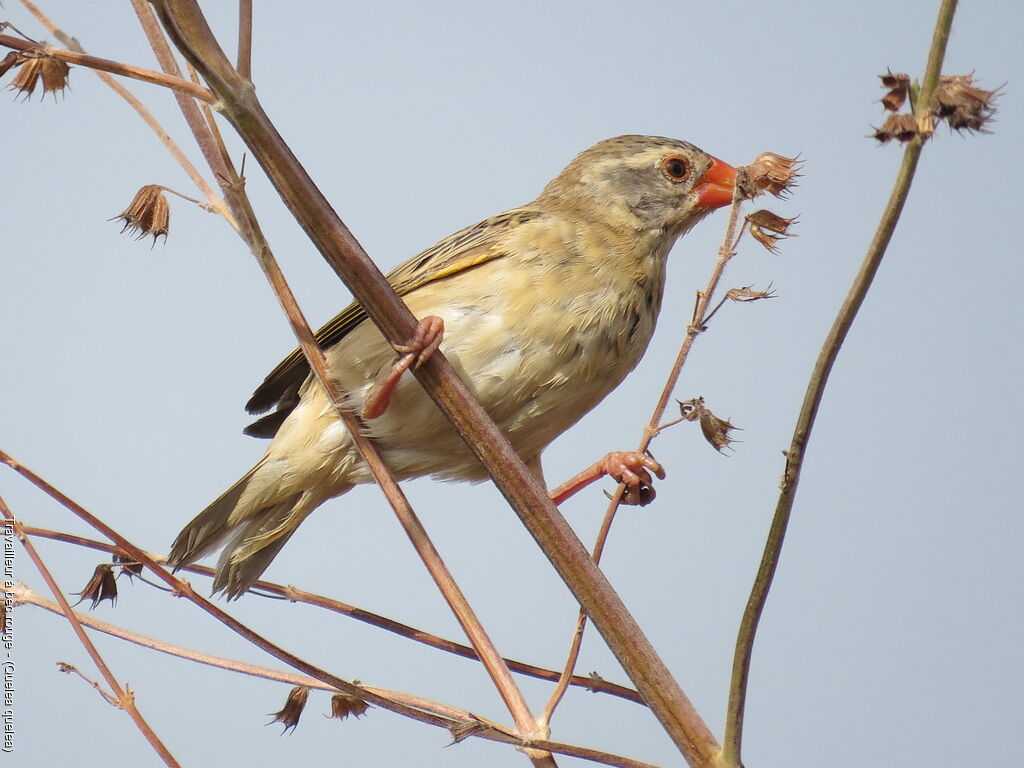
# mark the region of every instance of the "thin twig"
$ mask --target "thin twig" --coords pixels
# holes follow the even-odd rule
[[[742,733],[750,663],[757,627],[767,599],[781,552],[797,489],[808,442],[829,376],[840,349],[871,285],[897,224],[907,198],[925,139],[918,134],[908,143],[893,189],[859,271],[823,345],[812,372],[788,452],[780,492],[760,565],[740,624],[734,657],[723,748],[723,764],[731,768],[741,767]],[[927,113],[938,81],[957,4],[956,0],[943,0],[940,6],[917,109],[919,120]]]
[[[436,649],[479,662],[479,657],[472,647],[437,636],[420,629],[328,597],[291,586],[260,580],[254,583],[254,588],[274,597],[318,607],[362,622],[399,635]],[[115,545],[60,531],[24,525],[23,530],[27,535],[66,543],[115,555],[124,555],[123,551]],[[595,693],[604,693],[642,705],[643,701],[635,690],[605,680],[582,676],[573,676],[571,684]],[[560,673],[506,657],[505,661],[511,671],[544,680],[557,681]],[[199,565],[183,566],[178,570],[210,577],[215,575],[214,569]],[[149,553],[154,560],[165,564],[164,555]],[[168,588],[146,581],[150,585],[162,590]]]
[[[117,698],[105,691],[99,682],[88,677],[73,665],[67,662],[57,662],[60,671],[69,674],[74,674],[95,690],[105,702],[116,708],[121,708]],[[15,585],[9,592],[14,595],[16,604],[33,601],[24,599],[24,591],[19,585]],[[62,611],[58,605],[50,601],[43,601],[32,593],[35,599],[47,603],[46,608],[55,614],[62,615]],[[92,628],[89,622],[82,620],[86,617],[76,613],[75,615],[80,624]]]
[[[71,611],[78,621],[91,629],[162,653],[193,662],[290,685],[297,685],[336,693],[339,689],[316,678],[258,666],[181,647],[131,631],[88,615]],[[505,727],[462,709],[413,695],[372,686],[358,685],[361,694],[349,694],[370,700],[374,697],[382,697],[406,707],[409,712],[418,712],[421,716],[415,718],[424,723],[451,729],[470,722],[484,725],[484,729],[472,731],[472,736],[519,746],[523,743]],[[545,740],[539,744],[545,750],[622,768],[656,768],[656,766],[613,753],[561,742]],[[10,590],[17,604],[29,604],[57,614],[63,613],[57,604],[40,596],[24,585],[16,584]]]
[[[141,549],[51,484],[5,452],[0,449],[0,462],[8,466],[93,528],[101,533],[133,559],[146,567],[158,578],[173,589],[177,594],[193,603],[252,644],[289,665],[336,688],[342,692],[362,697],[371,702],[391,711],[418,719],[404,707],[383,699],[367,696],[356,686],[309,663],[271,642],[193,590],[189,583],[177,578],[148,553]]]
[[[214,135],[195,101],[183,94],[175,93],[175,97],[184,118],[208,166],[227,197],[229,183],[234,176],[227,153],[218,137]],[[137,17],[157,60],[166,75],[184,80],[184,76],[173,53],[164,36],[148,2],[144,0],[132,0],[132,5]],[[233,220],[238,218],[237,212],[232,210]],[[235,229],[241,235],[240,226],[236,224]],[[209,102],[200,102],[205,104],[209,109]]]
[[[683,366],[695,339],[705,328],[709,304],[728,262],[735,253],[737,242],[736,227],[742,202],[740,184],[735,189],[724,238],[706,288],[698,294],[692,318],[681,346],[651,417],[646,426],[637,450],[641,453],[647,451],[653,438],[657,435],[669,400],[676,386]],[[548,724],[563,696],[574,673],[587,623],[587,614],[580,610],[561,677],[543,711],[541,721]],[[612,495],[596,538],[592,556],[595,564],[600,562],[615,515],[622,501],[626,486],[621,482]]]
[[[253,11],[252,0],[239,0],[239,20],[238,41],[237,62],[236,69],[241,76],[248,80],[252,79],[251,63],[252,59],[252,33]]]
[[[215,212],[224,217],[232,228],[237,229],[237,225],[223,200],[206,181],[165,129],[141,101],[116,79],[106,72],[93,70],[100,80],[129,104],[150,128],[187,175],[207,199]],[[85,53],[80,43],[74,38],[66,34],[49,18],[28,0],[20,0],[26,9],[35,16],[36,20],[69,49],[79,53]]]
[[[273,669],[182,647],[162,640],[141,634],[83,613],[75,612],[75,618],[84,626],[142,647],[191,662],[276,682],[338,693],[338,689],[313,677]],[[395,691],[358,684],[357,688],[370,693],[382,696],[404,705],[430,712],[438,716],[462,720],[467,719],[468,712],[437,702]],[[57,614],[62,613],[59,605],[42,597],[25,585],[15,584],[11,590],[16,604],[29,604]],[[509,732],[504,726],[480,718],[490,727],[502,732]]]
[[[15,534],[50,590],[57,602],[57,611],[65,616],[82,645],[106,682],[111,692],[105,692],[97,685],[96,687],[108,702],[125,711],[165,765],[177,768],[179,764],[138,710],[132,690],[120,684],[88,636],[49,570],[2,498],[0,498],[0,513],[8,524],[13,526]]]
[[[213,103],[216,97],[208,90],[183,79],[171,77],[155,71],[66,49],[45,45],[41,46],[16,37],[0,34],[0,46],[24,52],[37,52],[68,63],[123,76],[171,89],[199,100]]]

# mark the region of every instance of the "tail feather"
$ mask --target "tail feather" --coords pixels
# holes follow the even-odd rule
[[[216,550],[232,533],[231,517],[242,495],[260,465],[258,463],[225,492],[209,505],[180,532],[173,543],[168,559],[169,564],[175,569],[192,563]]]
[[[256,476],[265,463],[261,461],[191,521],[178,535],[172,546],[168,561],[174,569],[192,563],[223,546],[223,551],[218,561],[213,586],[214,592],[222,592],[230,599],[237,598],[251,587],[305,519],[327,497],[299,489],[285,496],[280,486],[267,473]]]
[[[308,493],[300,493],[268,508],[262,509],[257,515],[241,524],[231,535],[218,561],[213,587],[214,592],[223,592],[228,599],[235,599],[248,590],[262,574],[304,520],[316,505],[308,503]]]

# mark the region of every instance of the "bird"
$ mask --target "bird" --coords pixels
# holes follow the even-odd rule
[[[664,293],[667,257],[676,241],[709,213],[732,202],[737,170],[688,142],[657,136],[626,135],[604,140],[577,155],[531,203],[500,213],[456,232],[396,267],[386,277],[420,323],[408,346],[392,346],[355,301],[315,334],[348,407],[362,413],[366,434],[374,440],[397,480],[428,476],[438,479],[475,482],[487,479],[486,471],[408,371],[439,347],[532,471],[543,481],[540,457],[545,448],[608,395],[640,361],[653,334]],[[295,350],[270,372],[245,406],[249,414],[267,413],[244,429],[247,435],[273,439],[257,463],[180,531],[167,560],[176,569],[221,549],[212,590],[233,600],[248,591],[308,515],[325,502],[373,478],[300,350]],[[652,481],[648,469],[663,477],[660,465],[647,455],[611,454],[581,484],[606,472],[629,479],[633,490]],[[558,502],[575,489],[552,495]]]

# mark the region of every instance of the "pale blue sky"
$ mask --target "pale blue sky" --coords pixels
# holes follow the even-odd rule
[[[619,514],[603,567],[717,736],[721,734],[734,637],[774,504],[786,447],[811,364],[868,243],[902,155],[865,137],[882,119],[877,73],[922,71],[937,2],[863,3],[773,2],[257,3],[254,78],[264,107],[365,248],[386,269],[465,224],[531,199],[576,152],[617,133],[652,133],[686,139],[736,165],[766,150],[803,156],[806,176],[792,199],[769,207],[801,222],[778,256],[748,242],[726,273],[728,286],[775,284],[779,299],[724,309],[697,345],[676,394],[698,396],[744,429],[731,457],[719,456],[685,425],[660,436],[653,449],[669,471],[653,506]],[[1018,730],[1024,703],[1020,488],[1022,267],[1019,223],[1024,5],[1005,1],[961,3],[944,72],[975,72],[984,88],[1008,83],[992,135],[963,137],[942,130],[928,146],[891,250],[837,364],[819,416],[782,561],[754,655],[744,755],[748,767],[1017,765],[1024,761]],[[188,181],[134,114],[88,71],[77,69],[65,97],[1,106],[4,154],[0,445],[149,551],[165,551],[180,527],[251,464],[263,446],[241,434],[248,394],[294,342],[272,295],[242,243],[216,218],[174,200],[170,238],[154,248],[119,235],[115,216],[141,185],[158,182],[192,194]],[[375,710],[358,722],[325,720],[329,697],[315,693],[294,735],[262,726],[283,703],[287,687],[175,661],[103,636],[96,641],[151,723],[184,765],[523,766],[524,758],[508,748],[471,739],[446,749],[448,733]],[[574,602],[493,486],[405,483],[409,496],[503,653],[539,664],[560,667],[575,618]],[[378,492],[365,487],[320,508],[266,574],[456,639],[459,632]],[[4,766],[158,764],[126,717],[53,666],[60,659],[95,674],[64,622],[32,608],[16,612],[17,753]],[[506,722],[510,720],[480,668],[353,622],[295,605],[245,597],[229,609],[271,638],[341,676],[427,696]],[[546,474],[556,484],[606,452],[636,445],[723,234],[724,214],[704,222],[675,248],[659,331],[641,366],[616,393],[547,452]],[[667,766],[681,763],[671,744],[644,708],[607,697],[571,691],[554,721],[554,738],[601,747]],[[350,299],[250,162],[248,186],[264,228],[312,323],[324,322]],[[186,603],[138,585],[94,615],[189,647],[277,666]],[[150,66],[153,60],[126,4],[49,0],[42,5],[93,54]],[[0,473],[0,493],[25,523],[91,533],[10,471]],[[80,590],[99,558],[64,545],[38,542],[66,592]],[[600,483],[563,508],[585,543],[591,541],[605,505]],[[597,636],[590,634],[578,669],[624,683],[625,677]],[[172,99],[157,88],[132,84],[176,136],[186,137]],[[233,3],[206,3],[233,49]],[[39,30],[13,0],[2,14],[30,35]],[[39,590],[42,582],[20,552],[16,574]],[[526,680],[530,704],[541,709],[549,686]]]

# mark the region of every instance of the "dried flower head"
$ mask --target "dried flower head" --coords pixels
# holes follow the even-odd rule
[[[790,158],[769,152],[761,154],[751,163],[743,167],[738,183],[743,197],[750,199],[767,192],[777,197],[784,197],[796,184],[801,164],[798,158]]]
[[[732,430],[739,429],[727,421],[716,416],[707,408],[703,397],[697,397],[686,401],[677,401],[680,409],[681,421],[695,421],[699,422],[704,437],[717,451],[721,452],[735,441],[729,434]]]
[[[919,127],[913,115],[907,114],[895,114],[888,116],[882,127],[875,130],[873,137],[883,144],[895,139],[901,143],[906,143],[919,134]]]
[[[43,88],[43,94],[60,92],[67,86],[70,68],[65,62],[42,53],[20,54],[14,66],[20,64],[20,68],[8,87],[29,98],[35,91],[41,81]]]
[[[779,238],[767,233],[760,227],[756,225],[750,225],[750,234],[765,248],[775,255],[779,252],[777,245]]]
[[[937,119],[945,120],[951,129],[959,131],[988,132],[985,125],[993,119],[996,110],[995,101],[1001,89],[985,90],[973,86],[973,74],[955,76],[942,76],[936,90],[932,105],[932,112]]]
[[[90,609],[94,609],[104,600],[110,600],[112,604],[116,604],[117,592],[116,580],[112,565],[108,563],[97,565],[91,578],[83,590],[77,594],[81,597],[77,604],[87,600],[91,601]]]
[[[284,725],[282,734],[294,729],[297,725],[307,701],[310,690],[304,686],[295,686],[289,693],[284,706],[279,712],[271,713],[273,718],[268,725],[278,721]]]
[[[986,125],[993,120],[996,110],[995,101],[1001,89],[987,90],[975,87],[973,73],[966,75],[944,75],[940,77],[929,110],[918,110],[918,115],[902,114],[890,114],[882,127],[875,130],[873,137],[884,144],[894,139],[904,144],[918,135],[923,141],[931,136],[938,121],[945,121],[953,131],[988,132]],[[909,94],[912,110],[919,86],[911,83],[908,75],[890,73],[881,76],[883,86],[891,89],[882,100],[883,108],[895,113],[902,108]]]
[[[121,233],[128,232],[138,240],[151,235],[155,244],[157,237],[162,236],[166,239],[169,228],[169,203],[160,185],[148,185],[141,188],[136,194],[127,209],[113,219],[124,221]]]
[[[747,216],[746,217],[752,236],[767,249],[774,253],[778,252],[777,246],[778,240],[794,236],[787,228],[796,221],[796,217],[787,219],[763,208]]]
[[[908,74],[900,73],[895,74],[889,71],[884,75],[880,75],[883,87],[890,89],[882,99],[881,102],[886,110],[897,112],[901,109],[907,97],[910,83],[910,78]]]
[[[726,448],[730,447],[734,441],[730,434],[731,430],[738,429],[727,420],[717,417],[709,410],[705,409],[699,420],[702,432],[706,440],[720,453]]]
[[[782,217],[766,209],[761,209],[746,216],[747,221],[762,228],[770,231],[780,236],[784,237],[795,236],[788,232],[788,227],[796,221],[798,217],[788,218]]]
[[[342,693],[337,693],[332,696],[331,705],[331,714],[326,717],[337,719],[346,719],[350,714],[358,718],[366,713],[370,705],[360,698]]]

